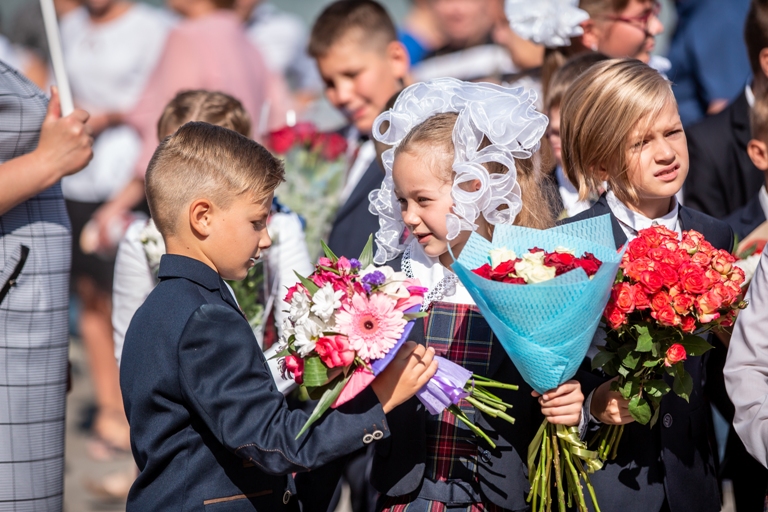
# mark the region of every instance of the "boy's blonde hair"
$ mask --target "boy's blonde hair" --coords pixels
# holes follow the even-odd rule
[[[372,0],[338,0],[325,8],[319,16],[312,27],[308,48],[308,52],[313,58],[317,59],[326,55],[332,47],[348,35],[355,32],[360,35],[360,44],[374,44],[383,49],[390,43],[398,40],[396,28],[390,16],[382,5]]]
[[[544,98],[545,113],[549,113],[554,108],[560,108],[566,91],[571,84],[584,72],[596,63],[610,59],[605,55],[598,52],[586,52],[574,56],[570,58],[560,67],[554,72],[550,81],[547,94]]]
[[[163,139],[174,132],[181,126],[190,121],[200,121],[224,127],[235,131],[249,138],[251,134],[251,122],[250,117],[239,100],[227,94],[221,92],[202,90],[181,91],[167,104],[158,122],[157,129],[159,141]]]
[[[754,104],[750,110],[750,120],[751,138],[758,140],[768,145],[768,93],[764,93],[756,96]]]
[[[221,208],[228,208],[234,198],[247,193],[256,201],[266,199],[284,179],[283,164],[260,144],[231,130],[203,122],[189,122],[161,142],[150,161],[146,175],[146,193],[151,215],[163,237],[177,234],[179,216],[186,210],[193,199],[205,197]]]
[[[515,159],[517,178],[522,194],[522,209],[515,219],[514,224],[539,229],[544,229],[554,226],[554,221],[550,207],[550,203],[541,186],[542,174],[540,170],[540,166],[536,160],[538,155],[528,159]],[[449,162],[453,162],[453,157],[455,150],[453,142],[453,130],[458,118],[458,113],[444,113],[435,115],[413,128],[400,143],[395,150],[395,156],[401,153],[412,153],[416,148],[426,150],[436,157],[434,151],[441,148],[445,154],[450,156]],[[508,168],[497,162],[489,162],[482,164],[490,173],[504,174],[508,172]],[[449,164],[446,169],[438,169],[439,177],[449,182],[453,182],[453,172]],[[490,141],[485,137],[480,146],[481,148],[490,145]]]
[[[566,92],[562,102],[560,131],[562,147],[562,164],[567,177],[578,189],[582,200],[599,191],[604,180],[620,200],[626,203],[637,203],[638,196],[628,177],[631,162],[628,153],[635,130],[645,131],[667,105],[676,105],[669,81],[656,71],[640,61],[632,59],[612,59],[596,64],[579,76]]]

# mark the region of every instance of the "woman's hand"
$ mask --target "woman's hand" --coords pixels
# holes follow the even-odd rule
[[[629,411],[629,401],[622,398],[620,393],[610,390],[611,383],[617,379],[613,379],[598,386],[593,393],[590,405],[590,412],[592,416],[604,424],[615,425],[620,425],[629,423],[635,421]]]
[[[571,380],[564,383],[552,390],[548,391],[541,395],[535,391],[532,392],[532,396],[537,397],[542,409],[543,414],[549,423],[570,426],[578,425],[580,421],[584,398],[579,381]]]

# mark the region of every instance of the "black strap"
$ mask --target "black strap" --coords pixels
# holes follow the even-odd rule
[[[0,290],[0,304],[2,302],[12,287],[16,285],[19,276],[26,262],[30,250],[28,246],[21,245],[21,250],[19,260],[8,279]]]

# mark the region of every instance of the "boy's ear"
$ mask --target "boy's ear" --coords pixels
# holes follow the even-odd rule
[[[389,63],[392,74],[398,79],[403,80],[407,77],[410,66],[410,58],[407,50],[403,44],[399,41],[391,41],[387,46],[386,51],[387,59]]]
[[[762,141],[755,139],[751,139],[748,144],[747,151],[750,158],[757,168],[762,171],[768,171],[768,146]]]
[[[203,198],[194,200],[190,205],[189,210],[189,221],[192,231],[197,238],[203,239],[210,235],[212,223],[212,214],[214,206],[210,200]]]
[[[768,78],[768,48],[762,48],[759,54],[759,61],[760,65],[764,78]]]
[[[583,33],[581,37],[581,42],[584,47],[593,51],[597,51],[599,39],[598,29],[595,23],[592,19],[588,19],[580,24],[583,30]]]

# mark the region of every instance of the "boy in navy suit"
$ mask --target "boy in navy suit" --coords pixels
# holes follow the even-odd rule
[[[271,246],[266,227],[274,190],[283,179],[282,165],[259,144],[227,129],[203,123],[188,123],[161,143],[150,162],[146,177],[147,197],[152,215],[168,249],[159,266],[159,283],[135,315],[127,332],[121,370],[121,383],[126,413],[130,424],[133,455],[141,471],[128,496],[127,510],[298,510],[292,473],[307,471],[389,435],[385,414],[412,396],[436,371],[433,352],[409,342],[387,369],[353,401],[331,412],[296,441],[295,437],[308,417],[303,411],[289,411],[274,382],[249,325],[223,279],[243,279],[261,251]]]

